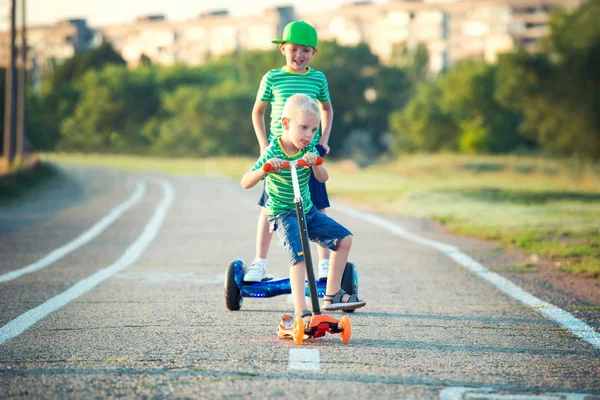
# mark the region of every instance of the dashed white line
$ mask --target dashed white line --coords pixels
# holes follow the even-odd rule
[[[584,400],[587,398],[592,396],[591,394],[577,393],[565,393],[561,392],[553,393],[531,394],[523,393],[502,393],[502,391],[491,388],[450,387],[442,390],[440,394],[440,400],[463,400],[467,399],[496,400]]]
[[[289,359],[288,370],[320,370],[320,354],[318,350],[310,349],[290,349],[289,354]]]
[[[130,198],[118,206],[112,209],[110,213],[105,216],[88,230],[70,242],[52,251],[48,255],[36,262],[16,270],[0,275],[0,283],[6,282],[17,278],[23,275],[31,273],[42,269],[54,263],[63,257],[87,243],[101,233],[131,207],[143,197],[147,185],[143,182],[137,182],[135,191]]]
[[[124,270],[134,263],[157,235],[169,208],[175,197],[174,189],[168,181],[160,181],[165,196],[155,210],[150,220],[146,225],[142,233],[136,240],[115,263],[100,270],[91,276],[75,284],[67,290],[19,316],[0,328],[0,345],[17,336],[49,314],[59,309],[73,300],[91,290],[105,280]]]
[[[457,247],[433,240],[427,239],[409,232],[401,227],[372,214],[364,213],[336,203],[334,208],[355,218],[365,220],[385,229],[398,236],[410,241],[434,248],[444,253],[456,262],[478,276],[486,280],[508,295],[518,300],[524,304],[532,307],[558,323],[583,340],[600,349],[600,334],[592,327],[565,311],[549,303],[543,301],[525,291],[507,279],[487,269],[478,262],[463,252]]]

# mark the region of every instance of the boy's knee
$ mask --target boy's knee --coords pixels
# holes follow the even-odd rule
[[[338,251],[342,249],[350,249],[352,245],[352,235],[348,235],[338,242],[338,244],[336,250]]]

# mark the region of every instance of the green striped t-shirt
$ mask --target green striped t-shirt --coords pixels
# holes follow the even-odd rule
[[[263,102],[267,102],[271,103],[271,113],[270,132],[268,136],[269,142],[282,135],[282,130],[281,117],[283,108],[287,99],[295,94],[306,94],[314,100],[324,103],[329,102],[330,98],[327,81],[325,76],[322,72],[309,68],[307,72],[302,74],[292,73],[283,68],[268,71],[262,78],[256,98]],[[316,131],[313,143],[317,144],[320,137],[320,131]]]
[[[279,172],[272,172],[266,175],[266,191],[269,197],[265,206],[267,211],[267,215],[276,215],[289,210],[295,210],[293,187],[291,173],[291,169],[287,168]],[[309,144],[306,148],[300,150],[295,154],[289,154],[284,151],[280,142],[280,137],[272,141],[252,168],[252,171],[260,169],[266,162],[272,158],[277,158],[286,161],[291,161],[300,159],[308,152],[318,153],[313,144]],[[303,202],[303,206],[306,213],[311,210],[313,205],[311,199],[308,183],[312,168],[299,167],[297,170],[300,192]]]

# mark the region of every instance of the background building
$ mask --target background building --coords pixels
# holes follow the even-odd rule
[[[43,69],[61,62],[74,54],[97,46],[104,40],[110,41],[130,66],[136,67],[145,56],[155,64],[169,65],[178,62],[193,65],[202,64],[208,59],[235,51],[268,49],[272,48],[271,39],[278,37],[286,24],[294,19],[302,19],[314,25],[318,31],[321,40],[336,40],[339,44],[353,46],[361,42],[366,42],[383,63],[393,64],[398,56],[422,44],[428,48],[430,60],[430,72],[434,74],[466,58],[480,58],[493,62],[498,54],[521,46],[530,51],[535,51],[540,39],[549,32],[548,23],[551,11],[556,7],[577,8],[584,0],[456,0],[452,1],[392,0],[384,4],[374,4],[367,1],[360,1],[340,7],[329,13],[296,14],[293,7],[279,7],[266,10],[261,15],[239,17],[230,15],[226,10],[216,10],[185,21],[167,21],[163,15],[142,16],[132,23],[90,28],[84,19],[73,19],[59,22],[54,25],[30,27],[28,33],[29,56]],[[8,31],[0,34],[0,65],[6,65],[8,58]]]

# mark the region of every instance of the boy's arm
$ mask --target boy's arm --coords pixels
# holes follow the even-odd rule
[[[248,171],[244,174],[241,181],[241,184],[244,189],[249,189],[253,187],[265,177],[267,173],[262,170],[262,168],[257,169]]]
[[[328,172],[324,164],[320,164],[322,165],[313,165],[312,167],[314,176],[319,182],[323,183],[327,181],[329,177]]]
[[[267,133],[266,133],[264,117],[268,103],[257,99],[255,102],[252,112],[252,121],[255,132],[260,148],[260,154],[262,155],[268,145]]]
[[[283,169],[284,161],[277,158],[272,158],[265,161],[265,159],[269,156],[263,155],[251,170],[245,173],[242,178],[241,184],[244,189],[248,189],[253,187],[265,177],[268,173],[263,170],[262,166],[266,163],[270,163],[272,167],[272,172],[279,172]]]
[[[325,149],[326,154],[330,153],[330,148],[328,144],[329,139],[332,126],[333,118],[333,110],[332,106],[331,101],[323,103],[319,103],[320,105],[322,117],[321,121],[322,129],[321,136],[319,140],[319,144]]]
[[[317,180],[322,183],[326,182],[328,179],[328,172],[324,165],[325,164],[316,165],[318,154],[314,152],[307,152],[303,157],[303,158],[307,165],[311,166],[314,175]]]

